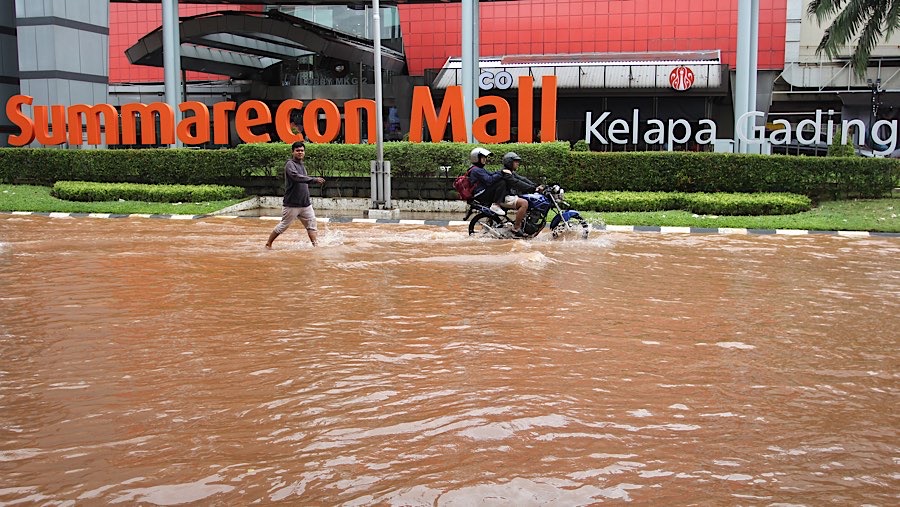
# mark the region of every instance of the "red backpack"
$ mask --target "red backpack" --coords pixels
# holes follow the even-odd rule
[[[470,168],[466,173],[457,177],[453,184],[454,189],[456,190],[461,200],[468,201],[474,198],[475,184],[470,181],[469,176]]]

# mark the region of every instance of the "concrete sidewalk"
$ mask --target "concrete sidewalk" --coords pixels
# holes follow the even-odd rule
[[[707,228],[658,226],[606,225],[596,226],[592,225],[592,232],[691,234],[772,235],[793,236],[816,235],[826,235],[859,238],[881,237],[890,238],[900,238],[900,233],[857,231],[833,231],[778,229]],[[261,220],[276,221],[280,220],[280,215],[254,216],[234,214],[180,215],[120,214],[98,213],[60,213],[38,212],[0,212],[0,216],[43,216],[51,218],[140,218],[182,220],[207,219],[240,220]],[[465,227],[469,222],[461,220],[465,213],[460,213],[459,218],[454,220],[442,219],[415,219],[399,218],[395,219],[323,216],[316,219],[322,223],[355,223],[378,224],[425,225],[448,227]]]

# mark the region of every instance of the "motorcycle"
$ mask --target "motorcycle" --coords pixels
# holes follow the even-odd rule
[[[564,189],[557,185],[547,185],[532,193],[519,195],[528,201],[528,209],[523,225],[523,236],[514,236],[514,219],[505,213],[497,214],[488,207],[474,201],[469,202],[469,208],[464,220],[469,220],[469,216],[475,215],[468,224],[469,235],[482,235],[502,239],[530,239],[535,237],[546,227],[548,214],[552,211],[556,212],[548,225],[553,238],[557,238],[571,231],[576,232],[583,240],[588,237],[590,227],[587,221],[564,200]]]

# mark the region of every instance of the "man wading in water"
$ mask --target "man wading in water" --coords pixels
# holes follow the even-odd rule
[[[299,219],[305,228],[313,246],[317,246],[317,230],[315,214],[311,203],[308,184],[313,182],[321,185],[325,183],[325,178],[308,176],[303,161],[305,154],[305,147],[303,142],[297,141],[292,144],[292,158],[287,161],[284,169],[285,179],[285,191],[283,202],[282,220],[277,224],[271,233],[265,246],[270,249],[274,240],[286,230],[295,219]]]

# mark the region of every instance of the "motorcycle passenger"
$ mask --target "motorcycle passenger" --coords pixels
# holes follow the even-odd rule
[[[508,174],[504,174],[507,184],[509,196],[516,200],[508,199],[503,206],[515,209],[514,235],[519,236],[524,235],[523,226],[528,207],[528,200],[517,196],[522,194],[534,192],[537,187],[537,185],[527,178],[517,173],[522,160],[515,152],[508,152],[502,158],[502,162],[504,169],[504,173],[509,170]]]
[[[468,172],[470,181],[475,185],[474,200],[485,206],[490,206],[491,211],[497,214],[505,214],[505,210],[499,206],[508,202],[512,205],[516,202],[511,199],[507,182],[504,177],[511,172],[507,169],[493,172],[484,169],[491,152],[481,147],[476,147],[470,153],[470,160],[473,165]]]

